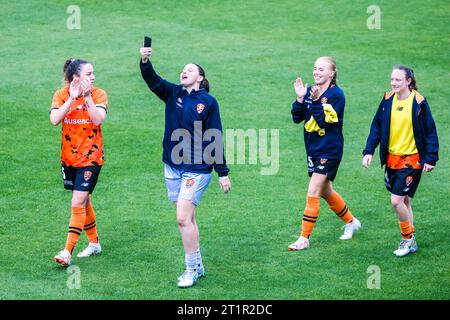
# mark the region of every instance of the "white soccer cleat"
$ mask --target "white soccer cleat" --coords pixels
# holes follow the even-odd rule
[[[101,247],[99,243],[89,243],[89,245],[81,252],[77,254],[77,257],[81,258],[88,257],[94,255],[99,254],[102,252]]]
[[[69,266],[70,265],[72,261],[70,252],[66,249],[60,251],[54,258],[53,260],[63,267]]]
[[[186,270],[178,279],[178,287],[182,288],[186,288],[191,287],[195,284],[198,278],[198,272],[196,271],[190,271]]]
[[[292,251],[296,251],[305,249],[309,247],[309,242],[308,238],[301,236],[300,236],[297,241],[296,241],[288,246],[288,249]]]
[[[352,221],[344,226],[344,233],[340,237],[341,240],[347,240],[352,239],[353,235],[361,228],[361,224],[359,220],[358,219],[354,217]]]
[[[414,253],[418,250],[418,246],[414,235],[412,237],[412,242],[411,246],[410,253]]]
[[[198,278],[200,278],[204,276],[205,274],[205,272],[204,267],[200,267],[202,268],[197,269],[197,274]],[[177,280],[180,281],[182,280],[184,273],[183,274],[179,276]]]
[[[418,249],[416,241],[414,237],[410,238],[412,239],[401,239],[398,249],[394,251],[394,254],[398,257],[402,257],[408,255],[409,253],[413,253],[417,251]]]

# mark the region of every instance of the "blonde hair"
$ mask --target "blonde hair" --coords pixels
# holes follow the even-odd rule
[[[331,85],[336,85],[337,83],[337,73],[336,62],[332,57],[328,56],[323,56],[321,57],[320,57],[316,60],[322,59],[327,60],[330,65],[331,68],[334,73],[334,75],[331,81]]]

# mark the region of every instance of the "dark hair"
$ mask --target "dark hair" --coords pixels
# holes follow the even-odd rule
[[[89,64],[89,62],[84,60],[78,59],[73,59],[73,58],[65,61],[63,68],[63,71],[64,81],[69,84],[72,82],[74,74],[75,75],[80,75],[81,67],[85,64]]]
[[[395,69],[404,71],[405,72],[406,80],[411,79],[411,83],[409,85],[409,89],[411,90],[415,90],[417,91],[418,89],[415,76],[413,69],[407,66],[403,65],[396,65],[392,68],[395,70]]]
[[[204,69],[199,65],[197,64],[193,64],[197,66],[200,76],[203,76],[203,79],[200,85],[200,88],[204,88],[208,93],[210,89],[209,82],[206,78]]]

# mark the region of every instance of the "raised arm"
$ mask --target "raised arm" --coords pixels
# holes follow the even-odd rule
[[[292,117],[294,123],[299,123],[304,120],[305,120],[306,116],[306,106],[304,103],[304,98],[308,91],[308,85],[303,85],[302,80],[301,78],[297,78],[294,84],[294,89],[296,93],[296,100],[292,105],[291,113]]]
[[[141,73],[143,78],[150,90],[156,94],[163,101],[167,102],[170,93],[178,86],[165,80],[158,75],[154,69],[152,64],[149,59],[149,57],[152,53],[152,48],[144,47],[140,49],[141,58],[140,63],[140,67]]]
[[[70,84],[69,91],[70,89],[70,94],[69,98],[65,101],[61,99],[59,92],[56,92],[52,100],[52,105],[50,111],[50,121],[54,126],[59,125],[69,111],[71,106],[76,99],[81,95],[81,90],[80,86],[75,78]]]

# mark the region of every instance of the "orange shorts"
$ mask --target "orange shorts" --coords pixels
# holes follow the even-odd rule
[[[419,155],[420,154],[417,153],[413,154],[400,156],[402,155],[396,155],[388,154],[387,157],[387,162],[386,166],[391,169],[402,169],[406,168],[415,169],[422,169],[422,167],[419,162],[420,160]]]

